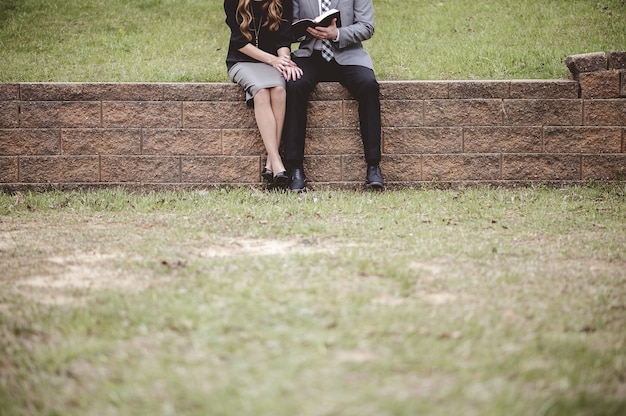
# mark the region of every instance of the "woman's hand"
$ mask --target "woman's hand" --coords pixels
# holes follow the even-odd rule
[[[273,56],[270,62],[270,65],[280,72],[282,73],[285,69],[291,66],[295,65],[291,59],[289,55],[280,55],[278,56]]]
[[[300,68],[291,60],[290,55],[280,55],[273,58],[270,65],[280,72],[287,81],[292,80],[299,79],[302,75],[302,69]]]
[[[256,47],[250,43],[239,49],[239,51],[258,61],[262,62],[271,66],[279,72],[287,81],[299,79],[302,75],[302,71],[291,59],[290,54],[291,52],[289,48],[283,47],[278,50],[276,55],[266,52]]]

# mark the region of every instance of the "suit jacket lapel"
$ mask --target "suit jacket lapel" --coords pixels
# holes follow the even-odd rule
[[[310,11],[312,16],[318,16],[319,14],[320,9],[319,4],[319,0],[308,0],[308,6],[310,7]]]

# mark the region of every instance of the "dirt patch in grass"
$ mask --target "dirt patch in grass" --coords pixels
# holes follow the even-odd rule
[[[10,292],[36,302],[49,305],[73,304],[78,305],[83,304],[89,294],[104,290],[111,291],[134,292],[147,290],[161,278],[148,277],[143,273],[124,266],[130,262],[141,262],[146,261],[133,251],[125,252],[117,249],[108,244],[100,250],[86,250],[74,247],[74,243],[59,239],[54,246],[39,241],[28,248],[36,253],[31,260],[32,264],[12,278],[9,289]],[[312,244],[310,240],[301,238],[275,239],[231,238],[198,239],[192,244],[185,242],[185,248],[187,255],[185,259],[171,260],[165,255],[158,263],[163,267],[173,269],[185,267],[188,260],[199,259],[232,258],[235,262],[239,258],[283,256],[300,253],[305,249],[307,254],[320,253],[332,253],[345,246],[335,243],[327,243],[323,245]],[[20,249],[20,242],[30,231],[22,230],[9,232],[0,244],[0,251],[7,252]]]
[[[322,246],[314,245],[310,240],[306,239],[289,238],[283,239],[272,239],[228,238],[209,243],[203,242],[192,248],[192,252],[197,255],[208,258],[219,257],[262,256],[279,256],[292,254],[301,252],[304,247],[308,253],[334,252],[340,246],[332,243]]]

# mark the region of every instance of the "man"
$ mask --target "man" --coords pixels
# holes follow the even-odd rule
[[[362,42],[372,37],[374,33],[373,12],[373,0],[293,0],[293,21],[306,18],[313,19],[330,8],[336,8],[341,12],[339,28],[335,19],[329,27],[309,28],[307,37],[301,41],[299,48],[293,52],[293,60],[303,71],[302,77],[287,82],[287,107],[285,124],[283,132],[284,154],[285,163],[291,168],[289,190],[300,192],[306,190],[306,176],[303,169],[304,149],[309,95],[319,81],[338,81],[348,89],[358,102],[359,110],[360,129],[367,168],[365,178],[367,186],[373,189],[384,189],[384,182],[379,164],[381,157],[381,124],[379,90],[379,85],[375,77],[371,56],[363,49]]]

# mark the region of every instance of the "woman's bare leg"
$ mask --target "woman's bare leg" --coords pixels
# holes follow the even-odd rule
[[[276,88],[270,89],[261,89],[255,94],[254,103],[255,118],[267,153],[267,158],[266,167],[276,173],[281,172],[285,170],[282,160],[279,153],[280,136],[277,136],[278,127],[273,103],[272,102],[272,95],[271,91]],[[283,115],[280,121],[281,127],[284,121],[284,104],[283,106]]]
[[[281,139],[285,116],[286,106],[286,90],[281,87],[275,87],[270,90],[271,104],[272,110],[274,114],[274,118],[276,123],[276,143],[278,148],[280,148]]]

